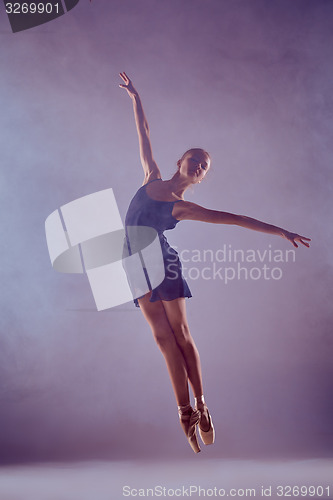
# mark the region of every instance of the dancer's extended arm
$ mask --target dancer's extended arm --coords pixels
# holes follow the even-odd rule
[[[245,216],[205,208],[191,202],[183,201],[176,204],[172,212],[175,218],[179,220],[195,220],[212,223],[237,225],[246,228],[283,237],[289,241],[296,247],[298,247],[296,242],[300,242],[308,248],[310,244],[306,242],[311,240],[311,239],[270,224]]]
[[[158,167],[153,157],[148,123],[144,113],[140,97],[137,91],[128,77],[125,72],[119,74],[125,84],[118,85],[122,88],[126,89],[133,102],[133,108],[135,120],[139,141],[141,163],[145,174],[144,184],[150,180],[161,178],[161,175]]]

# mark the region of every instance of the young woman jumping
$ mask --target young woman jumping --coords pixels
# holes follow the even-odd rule
[[[199,353],[190,332],[186,315],[185,297],[191,297],[191,292],[182,274],[181,264],[176,251],[170,247],[163,233],[166,229],[173,229],[180,220],[194,220],[218,224],[232,224],[255,230],[280,236],[288,240],[297,248],[299,242],[309,248],[310,239],[249,217],[205,208],[196,204],[184,200],[184,194],[187,188],[202,181],[208,172],[211,162],[210,155],[200,147],[187,150],[177,162],[177,170],[170,180],[162,180],[161,173],[153,157],[148,125],[139,95],[124,71],[120,76],[124,82],[118,86],[126,90],[132,100],[135,120],[139,140],[140,156],[144,174],[143,184],[132,200],[126,215],[125,228],[131,226],[149,226],[154,228],[158,233],[162,251],[165,271],[165,277],[161,284],[135,301],[152,329],[155,340],[165,359],[177,402],[181,425],[194,452],[200,452],[196,430],[198,426],[200,436],[204,444],[213,444],[215,437],[213,422],[205,402]],[[195,409],[190,405],[189,382],[195,398]]]

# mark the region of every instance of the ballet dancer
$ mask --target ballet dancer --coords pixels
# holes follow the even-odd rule
[[[155,340],[165,359],[178,406],[180,422],[190,445],[196,454],[200,451],[197,435],[197,426],[204,445],[213,444],[215,437],[214,425],[204,398],[202,375],[199,353],[190,332],[186,315],[185,297],[191,297],[191,292],[182,274],[181,264],[176,251],[170,247],[163,233],[166,229],[173,229],[180,220],[193,220],[218,224],[230,224],[283,237],[297,247],[299,243],[308,247],[310,239],[249,217],[205,208],[199,205],[184,200],[184,193],[189,187],[202,181],[210,169],[211,159],[209,154],[201,148],[193,148],[185,152],[178,161],[176,173],[169,180],[162,180],[160,169],[154,159],[150,139],[150,132],[139,95],[126,73],[122,72],[120,76],[123,82],[118,86],[126,90],[132,101],[139,144],[141,162],[144,172],[143,184],[132,199],[126,215],[125,226],[149,226],[154,228],[158,233],[162,251],[165,271],[165,277],[161,284],[135,301],[151,328]],[[194,408],[190,405],[189,383],[192,389],[195,400]]]

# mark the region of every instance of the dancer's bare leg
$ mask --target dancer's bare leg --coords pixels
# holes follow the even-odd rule
[[[190,333],[188,322],[187,322],[185,298],[181,297],[170,301],[162,301],[169,322],[176,339],[176,341],[183,354],[187,370],[188,377],[195,397],[198,399],[198,407],[202,413],[202,417],[200,425],[203,430],[207,430],[209,427],[209,421],[207,409],[201,402],[201,398],[203,394],[202,372],[199,353],[194,341]]]
[[[150,302],[149,299],[151,294],[150,293],[139,299],[139,304],[142,311],[152,330],[155,339],[165,359],[171,380],[178,405],[179,416],[181,425],[194,452],[198,453],[200,450],[197,439],[196,430],[196,424],[199,423],[201,413],[193,410],[190,404],[187,368],[182,351],[176,340],[176,338],[168,320],[162,301]]]
[[[188,383],[188,377],[186,365],[183,354],[177,342],[167,317],[162,301],[152,302],[149,301],[151,292],[138,300],[141,309],[152,330],[155,340],[159,347],[165,359],[178,406],[183,406],[188,405],[190,401]]]

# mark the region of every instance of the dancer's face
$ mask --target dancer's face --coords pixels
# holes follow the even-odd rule
[[[208,171],[210,167],[210,160],[209,156],[205,153],[200,151],[194,151],[186,154],[183,160],[179,160],[178,165],[181,176],[185,176],[189,178],[193,184],[197,184],[204,178]]]

